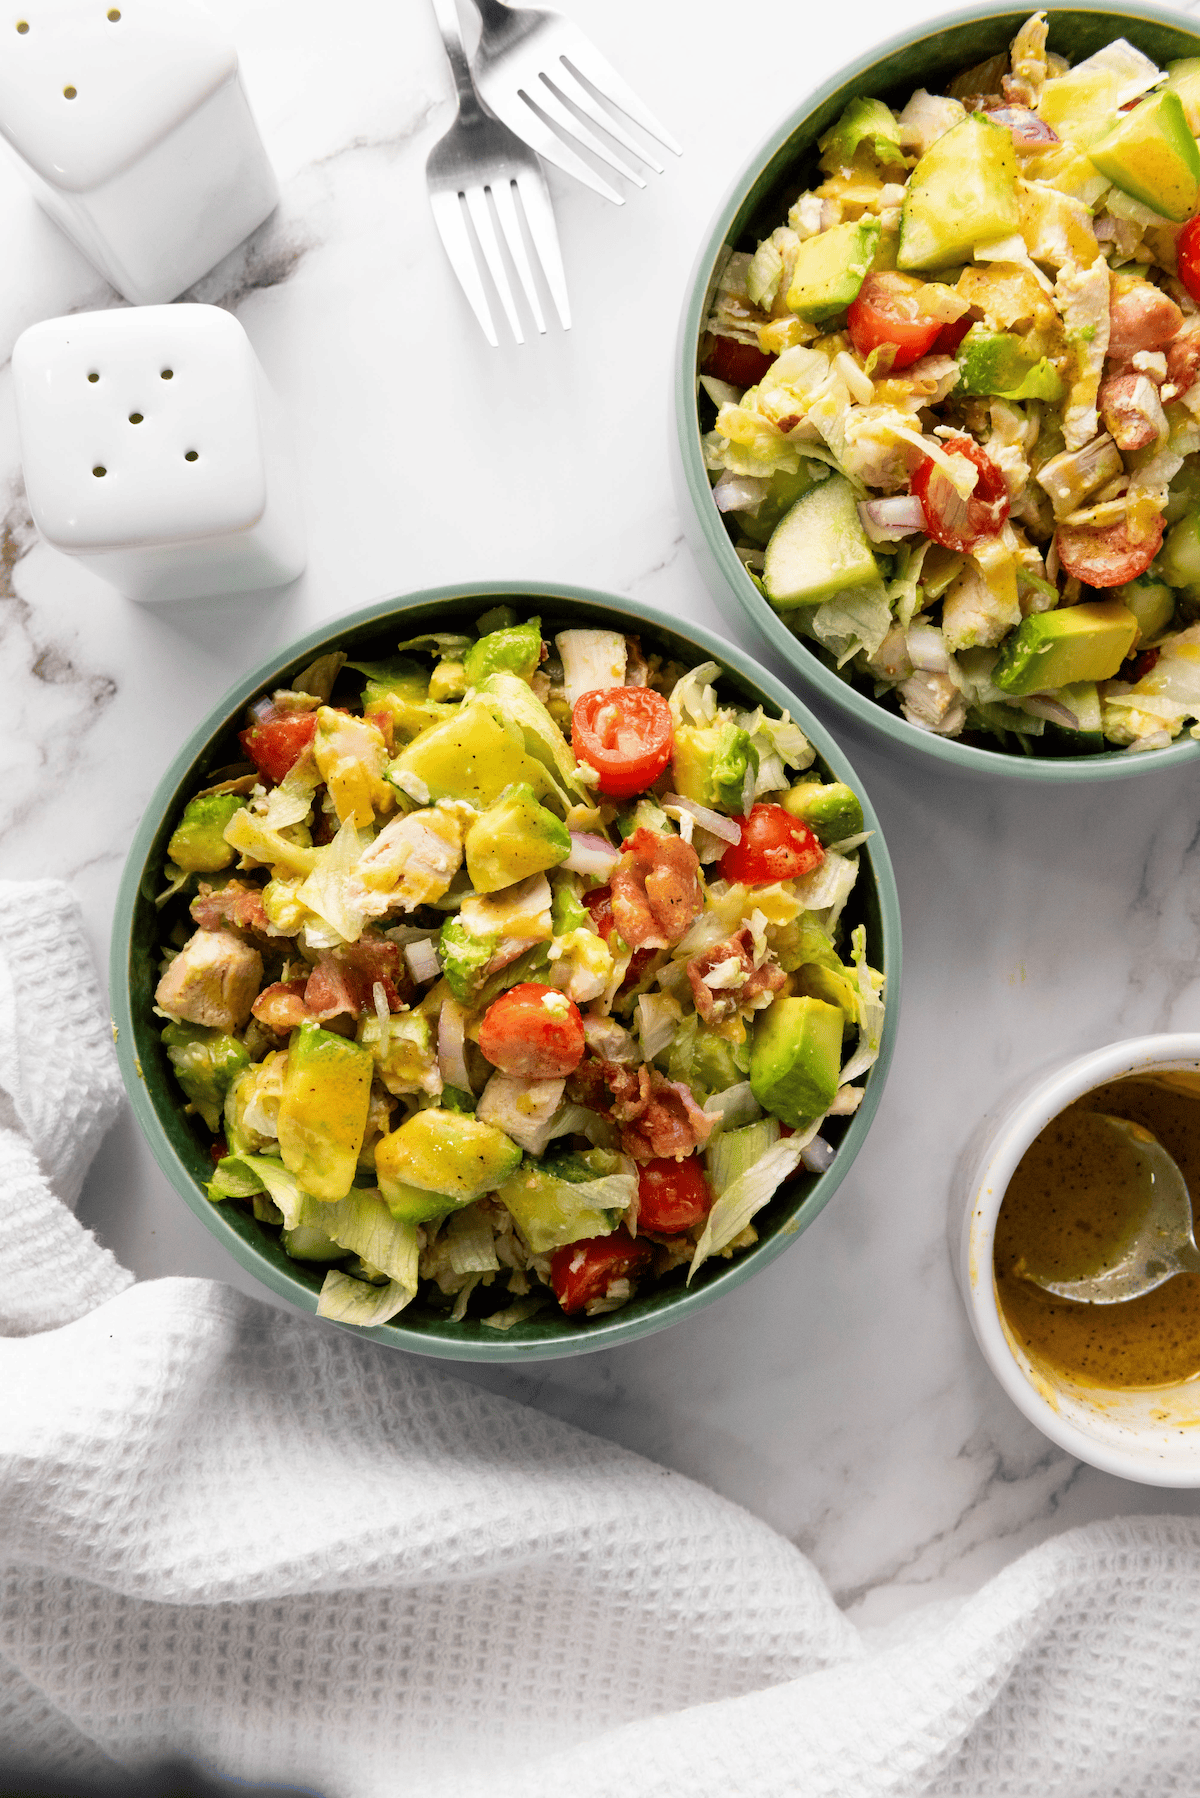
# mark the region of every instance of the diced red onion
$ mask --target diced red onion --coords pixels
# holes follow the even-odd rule
[[[730,844],[740,843],[741,827],[729,818],[673,792],[663,796],[663,807],[674,807],[689,814],[708,833]]]
[[[443,1083],[468,1092],[472,1090],[465,1057],[465,1012],[456,1000],[447,997],[441,1006],[438,1027],[438,1050],[439,1068]]]
[[[727,469],[721,476],[713,490],[713,497],[720,511],[743,510],[754,511],[761,502],[769,487],[769,481],[760,477],[737,476]]]
[[[1027,108],[1015,106],[991,109],[987,115],[990,121],[1006,126],[1010,131],[1015,146],[1047,146],[1060,141],[1057,133],[1035,113]]]
[[[920,500],[916,495],[904,494],[859,503],[859,513],[868,536],[874,542],[893,542],[924,528],[924,517]]]
[[[440,977],[440,966],[432,940],[427,938],[414,941],[405,945],[403,951],[411,975],[418,984],[427,984]]]
[[[607,839],[595,834],[571,832],[571,853],[561,865],[568,871],[605,878],[616,865],[620,858],[620,852]]]
[[[1022,709],[1031,714],[1071,730],[1079,730],[1080,724],[1078,716],[1060,701],[1046,695],[1033,695],[1022,700]]]
[[[835,1149],[825,1139],[818,1135],[801,1151],[801,1162],[808,1171],[816,1173],[824,1173],[835,1159]]]
[[[941,631],[929,624],[912,624],[905,635],[909,657],[915,669],[922,672],[944,674],[949,671],[949,661]]]
[[[262,723],[271,718],[275,715],[275,708],[271,699],[264,696],[251,703],[249,710],[257,723]]]

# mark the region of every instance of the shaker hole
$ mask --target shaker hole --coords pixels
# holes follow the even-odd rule
[[[173,370],[169,368],[166,368],[161,371],[161,379],[165,380],[169,380],[173,378]]]
[[[16,25],[16,29],[19,34],[27,34],[30,28],[28,22],[24,20],[19,20]]]
[[[77,95],[77,90],[75,86],[71,85],[66,85],[63,90],[64,97],[72,101]]]
[[[198,458],[198,453],[194,450],[190,450],[185,453],[185,459],[189,462],[195,462]]]
[[[98,382],[100,378],[98,372],[88,372],[87,379],[88,381],[93,384]]]
[[[120,10],[116,8],[112,8],[107,13],[107,19],[111,22],[118,22],[122,16]]]
[[[135,425],[140,424],[143,420],[143,414],[136,412],[129,414],[129,422]]]
[[[98,465],[93,467],[92,472],[95,478],[105,477],[107,471],[104,466]]]

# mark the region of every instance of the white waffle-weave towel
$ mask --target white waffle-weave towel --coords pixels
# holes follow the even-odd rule
[[[1162,1798],[1200,1794],[1200,1522],[1140,1518],[1076,1531],[1029,1554],[960,1606],[919,1613],[883,1643],[865,1641],[841,1615],[807,1559],[754,1517],[680,1476],[446,1375],[437,1366],[257,1304],[213,1282],[166,1280],[134,1286],[54,1195],[73,1193],[116,1102],[113,1060],[73,906],[61,887],[0,888],[0,1054],[11,1111],[0,1144],[0,1200],[7,1223],[6,1338],[0,1342],[0,1768],[19,1764],[87,1776],[183,1754],[226,1776],[297,1783],[331,1798],[730,1798],[730,1794],[794,1798]],[[66,980],[97,1009],[73,1041],[55,1041],[46,1005]],[[13,1228],[28,1225],[33,1243],[10,1296]]]

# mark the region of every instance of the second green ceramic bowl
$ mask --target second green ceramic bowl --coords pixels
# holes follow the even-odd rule
[[[712,406],[699,388],[697,374],[700,338],[716,277],[729,250],[751,250],[784,219],[797,194],[816,180],[816,142],[855,95],[874,95],[899,108],[919,86],[938,93],[955,73],[1005,49],[1033,8],[982,8],[942,15],[860,57],[810,96],[774,130],[736,178],[705,238],[694,269],[678,335],[675,366],[676,480],[680,509],[689,541],[718,605],[733,600],[803,685],[891,744],[964,769],[1047,782],[1090,780],[1148,774],[1200,759],[1200,742],[1185,738],[1160,751],[1132,754],[1115,751],[1089,755],[1009,752],[967,744],[921,731],[834,672],[783,622],[746,573],[714,501],[701,450],[701,432],[711,428]],[[1192,20],[1151,6],[1102,1],[1089,7],[1048,5],[1049,48],[1076,62],[1122,35],[1158,63],[1200,54],[1200,34]]]
[[[247,703],[283,684],[320,654],[342,647],[367,660],[394,654],[396,642],[428,629],[473,629],[476,617],[502,600],[541,617],[545,635],[569,626],[616,628],[690,666],[710,658],[722,665],[721,690],[748,705],[788,709],[812,742],[825,776],[844,781],[861,796],[870,837],[845,925],[866,924],[869,960],[888,976],[888,1011],[880,1054],[866,1081],[865,1098],[853,1118],[831,1121],[826,1133],[838,1152],[828,1171],[790,1181],[756,1220],[760,1241],[732,1261],[708,1261],[689,1290],[678,1273],[616,1312],[590,1319],[538,1315],[502,1334],[473,1319],[455,1325],[417,1300],[391,1323],[361,1332],[386,1345],[455,1360],[503,1362],[571,1355],[631,1341],[699,1310],[770,1262],[810,1224],[834,1195],[864,1140],[879,1102],[893,1048],[899,1007],[900,923],[894,876],[876,816],[853,769],[822,727],[781,684],[744,654],[696,626],[681,627],[650,607],[581,588],[530,583],[482,583],[456,588],[444,587],[381,602],[318,629],[268,659],[232,688],[193,733],[159,782],[131,846],[117,901],[110,960],[111,1003],[119,1064],[139,1124],[162,1170],[191,1209],[249,1273],[302,1309],[315,1311],[323,1273],[289,1259],[275,1232],[236,1206],[212,1204],[204,1191],[212,1172],[207,1135],[188,1116],[159,1039],[162,1025],[152,1009],[159,959],[159,919],[153,896],[161,890],[167,840],[185,803],[215,769],[243,758],[236,737]]]

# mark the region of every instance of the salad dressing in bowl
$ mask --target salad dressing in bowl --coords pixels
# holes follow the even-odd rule
[[[1148,1129],[1175,1159],[1194,1198],[1200,1191],[1200,1079],[1177,1071],[1148,1078],[1121,1079],[1096,1088],[1054,1118],[1027,1149],[1008,1184],[996,1224],[994,1258],[997,1297],[1007,1326],[1034,1364],[1077,1382],[1113,1389],[1168,1386],[1200,1377],[1200,1275],[1181,1273],[1140,1298],[1113,1304],[1082,1303],[1050,1294],[1020,1274],[1021,1264],[1057,1280],[1088,1277],[1116,1255],[1141,1222],[1148,1196],[1138,1189],[1134,1159],[1126,1160],[1117,1143],[1080,1127],[1089,1112],[1125,1118]]]

